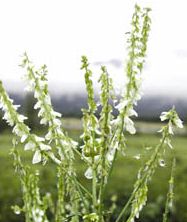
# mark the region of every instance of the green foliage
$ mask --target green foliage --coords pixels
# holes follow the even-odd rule
[[[119,155],[112,173],[105,196],[105,208],[112,212],[111,206],[113,202],[110,200],[113,195],[117,195],[116,207],[112,215],[110,214],[110,221],[114,221],[121,208],[128,199],[132,191],[133,184],[136,179],[136,175],[139,168],[149,157],[154,150],[153,148],[148,150],[146,148],[157,144],[158,140],[158,135],[153,135],[137,134],[136,136],[126,135],[128,149],[126,151],[126,157]],[[9,150],[11,146],[12,135],[8,132],[4,132],[0,136],[0,142],[1,146],[0,153],[0,162],[1,160],[0,175],[1,179],[0,186],[0,221],[24,222],[23,213],[14,216],[14,212],[10,209],[11,205],[15,205],[22,206],[19,178],[15,176],[14,170],[12,166],[12,158],[9,154]],[[170,162],[172,162],[172,156],[170,150],[167,148],[165,155],[166,163],[165,167],[158,167],[153,177],[149,187],[148,198],[147,204],[140,215],[140,221],[145,222],[151,221],[153,222],[162,221],[162,214],[164,207],[166,198],[165,198],[168,188],[167,177],[169,180],[170,174]],[[175,149],[176,162],[177,164],[175,172],[175,194],[174,198],[173,209],[170,214],[172,219],[178,222],[185,221],[187,220],[186,207],[187,202],[186,177],[186,163],[187,155],[186,144],[187,140],[186,137],[176,136],[173,142]],[[38,164],[30,166],[33,173],[36,168],[39,169],[40,174],[39,177],[40,178],[39,185],[42,196],[46,193],[50,192],[54,201],[57,202],[57,192],[56,187],[57,179],[56,177],[53,163],[50,163],[44,166]],[[85,168],[81,160],[77,159],[76,162],[77,172],[78,176],[83,183],[87,188],[90,184],[90,180],[85,179],[83,173]],[[25,164],[29,164],[32,156],[32,152],[24,152],[22,144],[19,144],[17,148],[19,151]],[[71,130],[69,133],[74,139],[78,139],[80,131]],[[139,152],[141,159],[138,160],[133,157]],[[82,121],[75,120],[75,126]],[[49,213],[49,218],[51,222],[51,213]],[[73,120],[65,120],[69,122]]]
[[[13,129],[12,131],[15,136],[13,142],[14,148],[12,152],[14,159],[14,166],[21,182],[23,197],[23,207],[15,206],[13,208],[16,213],[24,212],[26,222],[45,222],[49,221],[47,213],[51,208],[52,220],[56,222],[65,221],[77,222],[81,221],[90,222],[103,222],[108,220],[109,211],[106,207],[104,201],[105,193],[118,153],[126,154],[126,137],[124,132],[127,131],[131,134],[135,134],[136,130],[131,117],[137,115],[134,108],[141,96],[142,71],[146,54],[147,43],[150,27],[149,8],[141,9],[137,4],[132,19],[132,28],[129,40],[127,65],[126,72],[127,81],[124,93],[121,98],[117,103],[118,117],[112,115],[113,108],[110,102],[114,99],[112,81],[107,71],[106,67],[101,67],[101,75],[99,79],[101,87],[100,100],[101,110],[99,118],[96,117],[97,105],[94,98],[94,91],[92,79],[92,72],[89,66],[88,60],[84,55],[82,58],[82,66],[81,68],[84,72],[87,95],[88,108],[83,110],[83,133],[81,137],[83,140],[83,145],[80,153],[77,147],[78,143],[74,141],[62,127],[61,114],[54,111],[52,106],[48,88],[47,75],[47,68],[45,64],[41,68],[36,69],[25,52],[21,66],[26,70],[25,78],[28,83],[28,89],[32,91],[37,102],[33,108],[38,110],[38,115],[41,124],[48,127],[47,134],[43,137],[31,132],[30,128],[23,121],[27,118],[17,112],[17,107],[9,97],[4,88],[2,82],[0,82],[0,101],[1,107],[4,112],[4,118]],[[139,170],[138,177],[131,196],[117,217],[116,222],[121,221],[128,211],[131,204],[131,210],[128,216],[127,222],[132,222],[139,217],[139,213],[146,204],[148,192],[148,185],[159,164],[163,166],[164,160],[164,153],[167,145],[171,148],[171,137],[173,134],[173,127],[182,128],[182,123],[173,107],[170,111],[161,114],[161,121],[167,120],[169,122],[161,128],[161,139],[151,156]],[[30,171],[30,167],[24,165],[16,148],[19,142],[24,143],[24,150],[33,152],[32,164],[37,164],[41,163],[45,165],[52,161],[58,179],[57,186],[57,201],[53,203],[49,194],[41,196],[38,184],[38,171],[34,173]],[[85,175],[86,178],[92,181],[91,185],[88,189],[80,182],[76,172],[75,159],[77,155],[83,160],[87,168]]]

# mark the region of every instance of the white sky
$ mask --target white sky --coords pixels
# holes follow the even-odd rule
[[[49,79],[51,88],[62,91],[67,90],[82,89],[84,86],[83,74],[80,70],[80,59],[81,55],[87,55],[91,63],[103,62],[108,65],[109,72],[115,79],[117,84],[122,82],[123,71],[123,67],[114,67],[109,61],[114,59],[124,62],[126,53],[125,46],[126,37],[124,33],[130,30],[130,24],[135,2],[141,5],[152,7],[152,26],[146,67],[145,72],[144,91],[150,93],[162,94],[173,93],[181,95],[187,93],[187,89],[186,85],[187,79],[187,15],[186,11],[187,7],[187,0],[149,0],[145,1],[121,0],[13,0],[0,1],[0,77],[4,82],[5,86],[13,90],[20,89],[21,76],[23,75],[23,70],[18,66],[21,60],[20,56],[25,50],[36,65],[47,64],[49,71]],[[99,73],[99,66],[94,66],[95,73]]]

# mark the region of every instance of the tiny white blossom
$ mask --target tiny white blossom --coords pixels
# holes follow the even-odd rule
[[[53,135],[52,135],[51,131],[48,131],[48,132],[45,137],[46,140],[51,140]]]
[[[46,118],[42,118],[40,121],[40,124],[46,125],[48,121]]]
[[[70,144],[65,140],[60,140],[61,145],[64,146],[68,146]]]
[[[22,122],[28,118],[22,115],[19,115],[18,118],[19,121]]]
[[[35,135],[34,137],[35,141],[40,142],[45,141],[45,139],[41,137]]]
[[[34,109],[39,109],[41,106],[41,102],[39,101],[34,105]]]
[[[34,96],[35,98],[39,98],[40,96],[40,92],[39,91],[35,89]]]
[[[20,106],[21,105],[13,105],[14,109],[17,110]]]
[[[53,115],[60,118],[62,116],[61,113],[54,111],[53,110],[52,115]]]
[[[137,117],[138,115],[136,111],[132,108],[133,109],[129,109],[128,114],[129,118],[131,116],[133,116]]]
[[[24,143],[28,136],[29,135],[25,134],[23,135],[22,135],[21,139],[21,143]]]
[[[49,96],[47,95],[46,95],[44,100],[45,104],[51,105],[51,100]]]
[[[179,128],[183,128],[183,124],[181,120],[178,118],[174,119],[174,121],[175,125]]]
[[[110,149],[106,156],[107,160],[111,163],[113,161],[115,152],[117,150],[114,148],[112,149]]]
[[[131,134],[135,134],[136,132],[136,130],[134,126],[134,122],[128,117],[125,117],[124,121],[126,130]]]
[[[13,126],[14,125],[14,121],[11,116],[10,113],[6,112],[4,115],[3,119],[5,119],[10,126]]]
[[[39,150],[36,150],[33,157],[32,163],[35,164],[41,162],[42,158],[41,153]]]
[[[41,117],[42,117],[45,112],[46,111],[42,108],[41,107],[39,113],[38,111],[38,116]]]
[[[129,101],[127,100],[120,102],[119,104],[115,106],[116,109],[121,110],[122,110],[128,105]]]
[[[46,145],[42,143],[40,145],[40,149],[43,150],[47,151],[52,149],[51,148],[49,145]]]
[[[169,123],[168,128],[168,130],[169,134],[173,135],[174,133],[173,132],[173,128],[171,123]]]
[[[59,126],[60,128],[61,124],[61,121],[60,120],[55,118],[53,121],[55,125]]]
[[[160,117],[161,121],[164,121],[168,119],[168,112],[162,112]]]
[[[29,142],[25,144],[24,149],[25,150],[33,150],[35,147],[36,146],[35,143],[34,143],[30,141]]]

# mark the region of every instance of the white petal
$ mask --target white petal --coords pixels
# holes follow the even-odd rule
[[[183,124],[181,120],[178,118],[175,120],[174,121],[175,123],[178,128],[183,128]]]
[[[128,100],[126,100],[121,102],[116,106],[115,107],[116,109],[120,110],[124,109],[127,105],[128,104]]]
[[[41,107],[41,102],[39,101],[34,105],[34,109],[37,109]]]
[[[33,150],[35,148],[35,144],[33,142],[29,141],[29,142],[25,144],[24,149],[25,150]]]
[[[46,125],[47,123],[47,119],[46,118],[42,118],[40,121],[40,124]]]
[[[45,135],[46,140],[51,140],[52,139],[52,135],[50,130],[46,135],[46,137]]]
[[[55,115],[57,117],[61,117],[62,116],[61,113],[53,111],[53,115]]]
[[[44,138],[37,136],[34,137],[37,142],[41,142],[45,140]]]
[[[172,124],[169,124],[169,126],[168,130],[169,134],[173,134],[171,135],[175,134],[173,133],[173,129]]]
[[[110,150],[107,154],[107,156],[106,156],[108,161],[111,162],[113,161],[115,152],[116,149],[114,148]]]
[[[32,162],[34,164],[41,162],[41,157],[42,159],[41,153],[38,149],[34,154]]]
[[[47,150],[45,151],[50,150],[51,150],[51,147],[48,145],[46,145],[42,143],[40,145],[40,149],[43,150]]]
[[[21,143],[25,142],[26,138],[27,140],[28,135],[24,134],[21,138]]]

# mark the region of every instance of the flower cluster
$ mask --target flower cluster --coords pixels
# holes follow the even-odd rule
[[[133,120],[130,118],[137,115],[137,114],[133,107],[137,105],[137,101],[141,98],[141,91],[140,93],[142,78],[141,73],[144,65],[147,47],[147,42],[150,29],[150,25],[151,21],[149,15],[150,9],[146,8],[142,10],[140,8],[137,4],[135,7],[135,11],[132,18],[132,29],[130,37],[128,41],[129,45],[128,50],[129,50],[126,70],[127,82],[125,89],[125,92],[116,108],[118,110],[119,114],[116,119],[112,121],[115,130],[114,130],[110,148],[108,152],[112,163],[115,158],[115,154],[118,149],[123,153],[126,146],[125,147],[124,129],[131,134],[135,134],[136,131]]]
[[[61,118],[61,114],[53,110],[52,104],[51,103],[51,99],[49,95],[48,89],[47,74],[47,68],[44,64],[39,71],[35,70],[26,53],[25,53],[23,58],[22,67],[26,68],[27,71],[25,75],[25,79],[26,79],[29,85],[29,89],[33,91],[34,91],[34,97],[37,99],[37,103],[35,104],[34,109],[39,109],[38,116],[41,118],[40,123],[49,126],[47,136],[46,134],[45,139],[49,141],[51,143],[55,137],[56,146],[58,150],[58,153],[61,159],[64,159],[64,155],[72,156],[73,159],[73,155],[72,150],[71,147],[75,148],[77,144],[63,133],[62,128]]]
[[[49,144],[54,143],[61,161],[63,169],[66,172],[61,173],[61,177],[59,177],[59,188],[62,184],[62,179],[63,177],[63,182],[67,184],[64,189],[65,190],[66,188],[67,194],[63,192],[59,191],[59,198],[58,202],[63,204],[59,205],[60,210],[59,209],[57,217],[61,218],[64,211],[64,200],[66,195],[71,194],[69,198],[73,200],[76,199],[76,201],[72,201],[71,208],[73,214],[74,210],[78,204],[79,198],[78,192],[71,192],[78,188],[75,185],[76,175],[75,170],[73,166],[74,158],[74,150],[76,149],[77,143],[71,139],[63,129],[62,130],[61,114],[53,110],[51,100],[48,89],[47,74],[47,68],[44,64],[37,72],[32,64],[28,58],[27,54],[25,53],[23,60],[22,66],[27,70],[25,77],[28,81],[29,87],[34,93],[34,97],[38,100],[33,109],[39,109],[38,115],[41,119],[40,123],[48,126],[48,132],[45,137]],[[61,216],[59,213],[61,211]]]
[[[19,137],[20,137],[20,141],[25,144],[25,150],[30,150],[35,152],[33,158],[33,163],[37,163],[42,161],[42,156],[44,162],[49,158],[53,160],[55,163],[60,164],[60,160],[57,159],[51,151],[51,147],[50,146],[45,144],[44,141],[45,139],[34,134],[31,134],[30,131],[29,127],[25,125],[24,120],[27,118],[22,115],[17,113],[17,108],[20,106],[14,105],[13,104],[13,100],[10,99],[5,91],[3,87],[2,82],[0,82],[0,104],[1,109],[4,111],[4,117],[3,117],[13,128],[12,132]]]
[[[168,121],[168,125],[163,127],[162,128],[159,132],[161,132],[165,135],[167,135],[165,140],[164,143],[168,145],[171,149],[173,148],[171,144],[171,136],[174,134],[173,129],[174,127],[179,128],[183,128],[183,124],[174,108],[172,109],[167,112],[162,112],[161,116],[160,117],[161,121]]]

